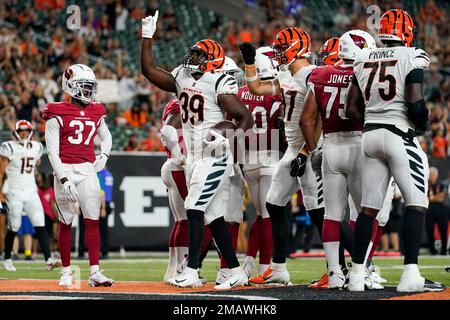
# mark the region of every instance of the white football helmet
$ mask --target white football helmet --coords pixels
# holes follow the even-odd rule
[[[279,73],[279,68],[273,65],[275,61],[270,58],[274,56],[274,52],[272,48],[268,46],[264,46],[257,49],[256,50],[255,63],[257,74],[260,79],[276,78]]]
[[[71,66],[66,70],[62,76],[62,87],[63,91],[71,97],[81,101],[86,104],[87,104],[94,100],[96,93],[97,85],[97,81],[93,70],[89,67],[83,64],[76,64]]]
[[[29,121],[25,120],[18,120],[15,125],[15,129],[13,132],[14,137],[19,141],[25,143],[29,142],[31,140],[33,133],[34,133],[32,124]],[[21,138],[21,132],[26,131],[29,133],[26,138]]]
[[[341,59],[354,60],[361,50],[365,48],[372,49],[376,48],[376,44],[375,40],[372,35],[367,32],[360,30],[350,30],[342,35],[339,40],[339,48],[338,57]]]
[[[231,58],[227,56],[225,56],[225,60],[223,65],[219,72],[228,74],[236,78],[238,86],[238,87],[242,87],[244,84],[244,74],[243,70],[238,67],[235,61]]]

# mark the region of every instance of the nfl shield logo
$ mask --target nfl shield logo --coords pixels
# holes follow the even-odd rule
[[[83,116],[85,115],[84,111],[80,111],[80,115]]]

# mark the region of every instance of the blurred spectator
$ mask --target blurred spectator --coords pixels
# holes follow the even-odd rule
[[[13,260],[15,256],[16,260],[19,255],[19,239],[22,238],[23,240],[23,244],[24,250],[25,260],[30,261],[34,260],[32,256],[33,237],[35,233],[35,230],[27,215],[23,215],[22,218],[21,225],[14,240],[12,251],[13,251]]]
[[[438,254],[435,245],[435,239],[434,234],[435,224],[437,224],[441,239],[441,248],[440,255],[447,255],[447,234],[449,217],[449,213],[444,205],[445,197],[445,188],[442,184],[438,182],[439,172],[437,168],[431,166],[429,177],[429,187],[428,192],[429,206],[428,211],[425,217],[425,221],[428,239],[428,244],[430,252],[433,255]]]
[[[336,14],[334,15],[333,20],[334,24],[342,31],[346,30],[347,27],[350,23],[350,19],[346,12],[346,11],[345,7],[341,6],[342,7],[339,7]]]
[[[161,152],[165,150],[165,148],[162,144],[158,135],[158,133],[157,128],[153,127],[150,127],[148,131],[148,135],[141,143],[139,147],[139,151],[146,151]]]
[[[130,126],[134,128],[138,128],[144,126],[147,122],[148,118],[148,114],[143,110],[142,109],[140,105],[134,105],[131,109],[123,112],[121,116],[121,117],[125,119],[126,123]]]
[[[305,208],[303,203],[303,199],[301,191],[299,189],[293,196],[291,200],[291,209],[293,220],[293,226],[292,230],[293,236],[291,243],[291,247],[289,253],[295,253],[297,249],[302,248],[304,253],[308,253],[310,250],[313,237],[314,233],[314,227],[311,219]]]
[[[124,151],[139,151],[139,144],[138,139],[136,135],[131,135],[128,140],[124,148]]]
[[[439,129],[436,135],[433,139],[433,157],[438,158],[446,158],[447,152],[447,141],[443,135],[443,130]]]

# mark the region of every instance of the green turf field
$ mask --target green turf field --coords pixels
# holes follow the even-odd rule
[[[128,257],[125,259],[117,258],[113,258],[109,260],[101,261],[101,267],[107,276],[112,278],[116,281],[161,281],[166,269],[167,257],[163,256],[149,256],[147,257]],[[311,280],[319,278],[325,271],[325,258],[298,258],[288,260],[288,267],[291,277],[291,281],[295,284],[308,284]],[[6,272],[1,265],[0,274],[0,278],[7,279],[59,279],[59,270],[48,271],[44,270],[43,261],[35,261],[31,262],[19,261],[15,261],[14,264],[17,268],[17,272]],[[427,278],[434,281],[438,281],[450,287],[450,273],[445,272],[444,268],[450,266],[450,257],[445,257],[421,256],[419,262],[422,275]],[[402,258],[387,258],[375,257],[374,262],[380,269],[381,276],[388,280],[387,285],[397,285],[402,269]],[[200,273],[210,281],[215,280],[219,260],[216,258],[207,258]],[[88,275],[88,261],[73,259],[72,265],[81,267],[81,278],[87,281]]]

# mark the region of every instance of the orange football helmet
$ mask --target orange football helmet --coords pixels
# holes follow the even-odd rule
[[[412,45],[414,34],[414,30],[415,26],[413,20],[406,10],[398,9],[393,9],[388,11],[383,14],[380,20],[380,28],[378,31],[378,38],[383,41],[398,41],[402,42],[405,46],[409,47],[413,46]]]
[[[326,41],[319,51],[318,56],[318,65],[335,65],[337,61],[339,61],[338,53],[339,45],[339,37],[332,37]]]
[[[184,66],[194,71],[207,72],[213,71],[222,67],[225,61],[225,54],[224,50],[221,45],[217,42],[213,40],[208,39],[204,39],[199,41],[190,48],[189,48],[187,53],[184,59]]]
[[[299,28],[295,27],[289,27],[280,31],[276,36],[272,46],[274,53],[273,59],[277,62],[279,66],[286,65],[290,65],[295,59],[303,57],[308,58],[311,53],[311,40],[309,35],[303,30]]]

